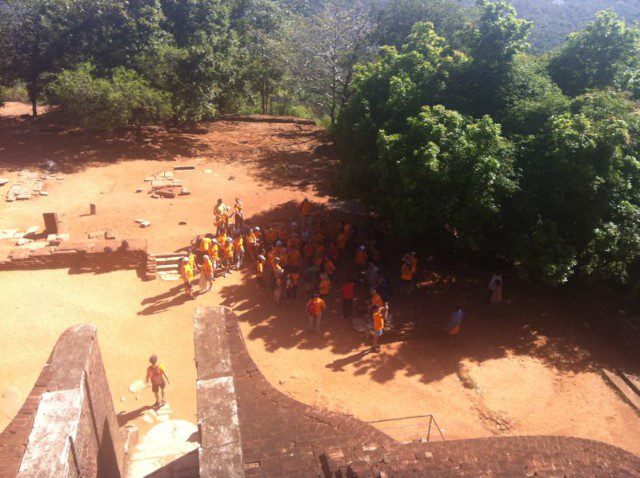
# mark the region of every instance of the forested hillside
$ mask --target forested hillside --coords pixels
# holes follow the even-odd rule
[[[547,51],[560,45],[564,40],[567,34],[583,28],[586,23],[593,18],[596,12],[606,9],[612,9],[621,17],[630,22],[640,19],[640,0],[510,0],[511,4],[517,9],[520,17],[533,21],[535,26],[530,36],[530,42],[535,51]],[[462,5],[470,8],[475,4],[475,0],[460,0]]]
[[[363,200],[407,240],[472,251],[513,264],[524,277],[561,285],[575,276],[618,283],[640,290],[640,28],[610,11],[598,12],[550,53],[532,56],[529,46],[535,27],[506,2],[479,1],[470,11],[449,0],[327,0],[321,1],[257,0],[0,0],[0,85],[26,88],[36,114],[39,101],[52,104],[66,121],[96,131],[154,123],[193,124],[224,113],[253,112],[314,116],[333,129],[344,160],[344,193]],[[606,2],[565,0],[554,20],[572,23],[589,8]],[[521,2],[526,12],[549,2]],[[625,2],[624,14],[633,14],[636,2]]]

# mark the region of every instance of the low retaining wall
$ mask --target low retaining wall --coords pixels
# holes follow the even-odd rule
[[[29,396],[15,418],[0,435],[0,477],[32,477],[36,476],[75,477],[121,477],[123,468],[124,451],[113,404],[97,340],[97,331],[94,325],[84,324],[69,328],[60,337]]]
[[[57,246],[49,246],[33,250],[25,249],[16,249],[10,252],[8,256],[0,258],[0,270],[28,270],[54,268],[93,269],[134,269],[145,270],[147,261],[147,241],[143,239],[128,239],[126,240],[98,240],[94,241],[62,243]]]
[[[352,417],[316,408],[291,399],[271,386],[251,359],[235,316],[223,307],[198,308],[194,317],[195,350],[198,375],[198,413],[201,432],[200,477],[218,476],[220,470],[227,470],[226,476],[309,476],[342,477],[429,476],[439,477],[518,476],[640,476],[640,458],[621,449],[596,441],[565,437],[542,436],[485,438],[431,443],[400,444],[378,430]]]

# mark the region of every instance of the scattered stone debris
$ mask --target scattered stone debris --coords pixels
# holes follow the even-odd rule
[[[146,221],[141,222],[140,225],[141,228],[146,228],[150,226],[152,222],[144,220]]]
[[[135,192],[138,193],[144,192],[143,191],[143,189],[141,188],[137,188]]]
[[[211,168],[207,168],[203,170],[204,174],[212,174],[212,170]]]
[[[149,193],[152,198],[174,198],[178,195],[186,195],[181,193],[181,190],[185,188],[182,180],[174,178],[173,171],[164,171],[145,178],[145,182],[151,182],[151,189]]]
[[[49,196],[49,192],[45,191],[40,191],[40,196]]]
[[[8,182],[9,184],[9,179],[5,178],[0,178],[0,186],[3,186],[7,184]]]
[[[186,188],[182,188],[180,192],[180,195],[184,196],[185,195],[189,195],[191,194],[190,190]]]
[[[179,225],[185,225],[188,223],[185,221],[181,221],[180,220]]]
[[[52,175],[46,174],[41,176],[37,173],[29,170],[25,170],[20,172],[16,181],[12,184],[7,192],[6,199],[7,202],[12,202],[18,200],[27,200],[31,199],[33,195],[38,195],[43,191],[45,182]]]
[[[109,230],[107,230],[104,235],[105,239],[110,240],[112,240],[116,238],[115,234],[113,231]]]
[[[196,167],[191,165],[186,165],[184,166],[175,166],[173,169],[177,171],[195,171]]]
[[[32,239],[22,238],[21,238],[14,244],[17,246],[23,246],[32,243],[33,241]]]
[[[292,180],[291,185],[295,187],[301,187],[306,186],[310,184],[308,180],[304,179],[300,180],[293,181]]]
[[[97,231],[93,231],[88,234],[88,238],[91,239],[103,238],[105,236],[106,232],[105,230],[99,230]]]
[[[230,181],[234,181],[236,178],[233,176],[231,176],[227,179]]]
[[[16,233],[18,233],[18,229],[7,229],[5,230],[0,230],[0,239],[13,239]]]

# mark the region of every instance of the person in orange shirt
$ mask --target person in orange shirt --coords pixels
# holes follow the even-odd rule
[[[289,249],[293,248],[299,250],[301,249],[301,240],[298,234],[294,233],[289,239],[287,243],[287,246]]]
[[[274,249],[274,253],[276,257],[278,257],[281,261],[281,265],[286,266],[287,254],[286,248],[283,245],[282,241],[278,240],[276,243],[276,247]]]
[[[301,217],[301,221],[303,228],[308,227],[309,225],[309,221],[311,214],[311,205],[308,198],[304,198],[298,207]]]
[[[326,299],[328,296],[330,292],[331,288],[331,281],[329,277],[326,273],[322,273],[321,275],[320,273],[320,280],[318,288],[318,292],[319,292],[321,298]]]
[[[255,232],[255,228],[251,228],[249,232],[246,237],[246,242],[247,250],[252,260],[256,260],[256,253],[258,250],[258,240],[257,236]]]
[[[403,262],[401,268],[401,278],[403,285],[402,289],[406,295],[410,294],[412,290],[412,286],[413,276],[411,264],[408,262]]]
[[[185,294],[193,298],[193,293],[191,283],[194,274],[193,269],[189,264],[189,257],[183,257],[180,267],[180,274],[183,281]]]
[[[300,252],[297,248],[291,247],[290,247],[287,254],[287,262],[290,267],[295,268],[299,268],[301,265],[301,256]]]
[[[373,310],[373,326],[372,345],[372,349],[377,352],[381,351],[380,350],[379,341],[383,333],[385,324],[384,314],[384,307],[376,305]]]
[[[164,366],[158,363],[158,357],[154,354],[149,359],[150,365],[147,369],[145,383],[151,382],[152,388],[156,400],[154,407],[162,406],[166,403],[164,390],[169,381],[167,374],[166,374]]]
[[[303,251],[305,260],[308,265],[311,265],[313,257],[314,257],[315,253],[315,247],[313,243],[309,242],[304,246]]]
[[[325,301],[320,297],[318,293],[314,293],[313,297],[307,302],[306,309],[307,314],[308,318],[308,327],[309,331],[314,331],[319,334],[321,328],[322,322],[322,314],[326,307]]]
[[[266,234],[266,244],[270,246],[276,245],[275,244],[277,240],[277,233],[276,229],[272,226],[271,226],[267,229]]]
[[[203,293],[211,290],[213,285],[213,281],[214,269],[213,263],[209,256],[205,254],[203,257],[202,272],[203,281],[204,287],[200,288]]]
[[[245,249],[244,248],[244,241],[242,235],[238,234],[235,238],[233,242],[234,252],[235,258],[236,270],[241,270],[244,258]]]
[[[323,269],[324,273],[328,275],[331,278],[336,271],[336,267],[332,260],[328,257],[325,257],[323,264]]]
[[[368,258],[365,245],[361,245],[356,251],[354,261],[357,267],[361,270],[365,268]]]
[[[222,264],[224,268],[224,276],[226,277],[230,272],[231,265],[233,260],[234,254],[233,240],[229,236],[224,244],[221,243],[221,258]]]
[[[265,273],[266,259],[264,255],[258,255],[256,265],[256,282],[258,293],[265,289],[265,282],[264,275]]]
[[[347,237],[346,233],[342,232],[340,232],[337,237],[337,247],[340,252],[344,251],[346,249],[347,241]]]

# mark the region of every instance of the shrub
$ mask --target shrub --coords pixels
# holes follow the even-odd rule
[[[82,63],[72,70],[64,70],[55,77],[48,89],[49,98],[52,103],[60,106],[62,111],[69,121],[88,129],[109,130],[135,125],[139,132],[142,125],[165,120],[170,114],[170,94],[151,87],[137,72],[120,67],[113,71],[111,78],[97,78],[94,74],[94,66],[88,63]]]

